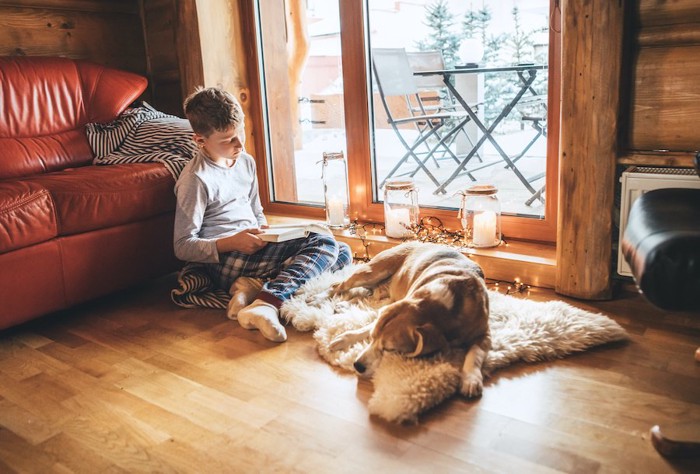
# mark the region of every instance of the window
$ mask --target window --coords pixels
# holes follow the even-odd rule
[[[559,45],[557,13],[547,0],[490,0],[467,2],[452,0],[397,1],[371,0],[290,0],[284,1],[258,0],[256,9],[260,80],[263,98],[264,136],[266,153],[264,171],[270,192],[262,191],[267,212],[324,217],[320,162],[323,152],[343,151],[348,158],[352,218],[382,222],[382,184],[386,178],[411,175],[418,185],[422,216],[436,216],[452,229],[460,228],[456,213],[461,201],[458,192],[476,183],[497,185],[504,212],[503,230],[506,237],[553,241],[555,236],[558,117]],[[373,67],[376,50],[401,50],[409,60],[416,93],[389,97]],[[460,70],[448,77],[454,91],[450,92],[441,75],[421,76],[414,74],[421,69]],[[445,119],[401,122],[401,118],[420,113],[440,113]],[[469,115],[452,92],[464,100],[473,115]],[[423,64],[436,56],[440,62]],[[475,62],[476,68],[463,68]]]

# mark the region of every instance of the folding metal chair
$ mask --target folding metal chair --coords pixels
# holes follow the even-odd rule
[[[407,160],[413,160],[417,166],[410,174],[414,175],[421,169],[438,188],[440,183],[426,166],[426,162],[435,157],[435,153],[439,150],[440,156],[450,156],[456,163],[461,162],[449,146],[453,137],[471,118],[463,111],[435,111],[431,113],[427,110],[418,113],[412,109],[411,98],[418,97],[419,91],[405,48],[378,48],[372,50],[372,63],[378,91],[390,125],[406,151],[394,167],[380,183],[381,188],[389,177],[392,177]],[[405,104],[405,116],[397,116],[399,112],[390,107],[390,97],[399,97]],[[401,126],[413,124],[418,135],[410,144]],[[421,147],[427,147],[427,151],[423,152]]]
[[[415,99],[416,105],[412,111],[423,113],[445,111],[453,111],[457,110],[456,104],[453,97],[446,89],[441,75],[432,75],[428,76],[413,76],[418,92]],[[420,51],[406,53],[412,72],[420,71],[441,70],[445,69],[444,59],[440,51]]]

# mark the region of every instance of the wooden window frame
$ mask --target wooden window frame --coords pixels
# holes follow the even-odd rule
[[[342,66],[345,89],[345,124],[363,124],[363,126],[346,126],[348,173],[350,185],[350,217],[365,222],[383,222],[383,203],[374,201],[371,163],[370,116],[367,79],[368,69],[365,29],[367,23],[364,0],[339,0],[340,12]],[[557,209],[559,181],[559,147],[561,63],[561,13],[556,0],[550,0],[550,37],[548,79],[548,135],[547,148],[545,217],[541,219],[503,215],[502,225],[504,238],[550,242],[556,241]],[[258,175],[262,203],[266,213],[277,215],[295,216],[316,219],[325,219],[325,211],[321,207],[272,201],[270,192],[271,178],[265,133],[252,132],[252,147],[258,166]],[[251,107],[255,116],[248,118],[255,131],[265,131],[262,95],[263,91],[259,68],[251,67],[249,82],[252,90],[262,92],[253,95]],[[259,64],[257,20],[254,1],[245,2],[242,10],[248,37],[255,38],[256,47],[250,49],[250,64]],[[447,210],[427,208],[420,214],[438,217],[447,228],[456,229],[461,227],[456,210]],[[280,0],[259,0],[262,6]],[[281,166],[277,157],[274,166]]]

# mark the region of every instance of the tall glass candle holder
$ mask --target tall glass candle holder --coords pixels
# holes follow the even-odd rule
[[[322,175],[327,224],[332,228],[346,228],[349,224],[349,219],[348,212],[349,204],[347,170],[346,161],[343,152],[323,152]]]
[[[385,235],[389,237],[398,238],[410,237],[414,233],[410,226],[417,226],[419,222],[419,210],[417,190],[413,179],[392,179],[385,182],[384,197]]]
[[[501,243],[501,208],[497,193],[497,188],[491,185],[477,185],[469,188],[462,193],[462,204],[459,215],[465,235],[465,239],[468,245],[474,247],[495,247]]]

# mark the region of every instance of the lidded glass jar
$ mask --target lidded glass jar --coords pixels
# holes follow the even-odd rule
[[[402,179],[390,179],[386,181],[384,188],[384,203],[385,233],[387,237],[402,238],[412,236],[413,232],[410,226],[417,226],[419,222],[419,210],[417,190],[414,182],[411,178]]]
[[[332,228],[346,228],[349,224],[348,208],[349,208],[348,186],[346,161],[343,152],[323,152],[322,175],[327,224]]]
[[[497,187],[490,185],[475,185],[462,192],[462,205],[460,211],[460,216],[462,225],[468,245],[475,247],[495,247],[501,243],[501,209],[500,202],[497,196]]]

